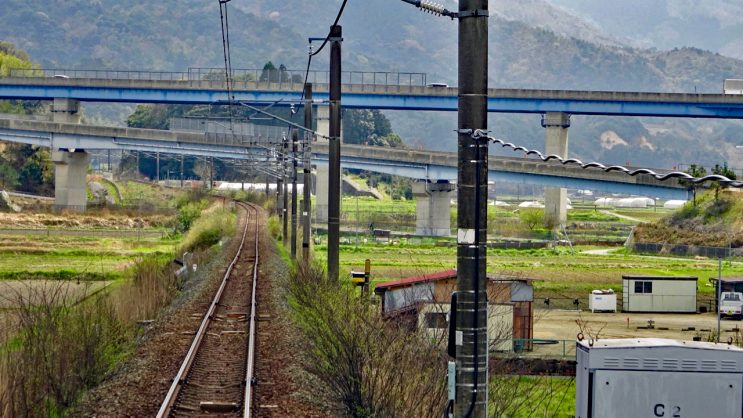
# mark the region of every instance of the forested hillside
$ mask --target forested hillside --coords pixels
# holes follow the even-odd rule
[[[33,193],[50,193],[53,186],[53,168],[48,150],[27,145],[0,143],[0,190],[15,189]],[[11,68],[32,69],[36,67],[31,61],[27,54],[15,48],[12,44],[5,42],[0,42],[0,76],[7,75]],[[32,113],[41,109],[42,105],[38,102],[0,101],[0,113]]]
[[[670,91],[679,92],[720,92],[722,79],[743,75],[743,62],[691,47],[666,51],[625,46],[621,37],[612,37],[597,27],[542,0],[492,2],[493,6],[490,28],[490,77],[492,86],[515,88]],[[223,66],[218,3],[191,0],[151,2],[106,0],[54,2],[7,0],[0,12],[0,39],[11,40],[45,66],[85,68],[110,68],[183,70],[190,66]],[[350,3],[341,22],[344,27],[344,70],[408,71],[428,73],[428,81],[456,84],[456,22],[423,13],[397,0],[371,0]],[[571,154],[579,158],[667,167],[696,162],[707,165],[735,159],[734,147],[743,135],[743,127],[737,122],[681,121],[575,117],[571,131]],[[235,68],[260,68],[266,61],[283,62],[291,69],[302,69],[306,63],[307,37],[324,35],[341,2],[337,0],[307,1],[235,0],[229,3],[232,61]],[[392,122],[392,127],[407,144],[427,148],[455,150],[455,114],[385,112]],[[501,115],[491,117],[491,128],[496,134],[533,147],[543,148],[543,134],[536,116]],[[322,53],[314,62],[314,68],[324,70],[328,64]],[[456,9],[456,2],[448,0],[445,5]]]

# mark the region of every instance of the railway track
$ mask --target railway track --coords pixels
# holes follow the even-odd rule
[[[246,220],[239,249],[227,270],[213,300],[205,313],[187,354],[158,412],[157,417],[187,417],[196,416],[251,417],[252,407],[252,390],[255,336],[256,296],[259,256],[259,211],[254,205],[238,203],[238,207],[246,212]]]

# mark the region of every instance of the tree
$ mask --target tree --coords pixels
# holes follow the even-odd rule
[[[707,173],[706,169],[702,165],[697,166],[696,164],[691,164],[687,173],[693,177],[700,178],[704,177]],[[699,185],[687,182],[682,180],[681,184],[687,185],[691,185],[693,196],[693,205],[696,206],[696,191]]]
[[[260,82],[277,82],[278,80],[279,73],[277,69],[271,61],[268,61],[264,66],[261,75],[259,79]]]
[[[717,164],[713,167],[712,172],[713,174],[723,176],[735,181],[736,177],[734,171],[729,168],[726,162],[721,166]],[[719,195],[719,191],[723,186],[719,182],[715,182],[714,186],[715,192],[715,201],[718,201]]]
[[[13,189],[19,185],[19,176],[17,172],[8,162],[2,161],[0,164],[0,188],[5,189]]]
[[[519,218],[530,230],[534,230],[538,225],[542,225],[544,222],[544,210],[539,208],[522,208],[519,212]]]
[[[343,116],[343,134],[345,143],[356,144],[364,144],[382,146],[402,146],[402,139],[392,131],[391,124],[384,114],[378,110],[345,110]]]

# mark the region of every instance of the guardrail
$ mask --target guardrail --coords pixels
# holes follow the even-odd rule
[[[66,69],[61,68],[51,69],[11,69],[9,77],[35,77],[69,79],[147,80],[160,81],[225,81],[225,70],[220,68],[191,67],[186,71],[156,71],[122,70]],[[346,84],[383,86],[427,86],[427,73],[409,72],[349,71],[343,71],[341,77],[341,83]],[[242,82],[264,82],[277,83],[281,85],[303,85],[305,78],[305,70],[280,69],[233,69],[231,73],[231,79],[237,87]],[[316,84],[328,84],[330,78],[329,71],[322,71],[314,70],[307,73],[307,81]]]

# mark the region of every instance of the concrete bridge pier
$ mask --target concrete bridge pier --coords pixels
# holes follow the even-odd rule
[[[80,101],[72,99],[54,98],[52,108],[53,122],[58,123],[79,124],[81,121],[81,115],[79,111],[80,107]]]
[[[83,150],[73,150],[69,151],[65,149],[56,150],[52,149],[51,159],[55,166],[55,209],[62,210],[85,211],[87,201],[86,186],[87,188],[86,177],[91,156]],[[80,102],[74,99],[54,98],[52,106],[53,123],[77,124],[81,123]]]
[[[420,181],[413,184],[413,194],[416,199],[416,235],[449,237],[451,233],[451,210],[451,200],[454,194],[455,185],[447,181],[443,182],[430,183],[426,181]]]
[[[563,158],[567,158],[568,152],[568,130],[570,126],[570,115],[562,112],[546,112],[542,118],[542,125],[546,131],[545,150],[547,155],[557,155]],[[545,225],[552,227],[556,229],[565,224],[567,220],[567,190],[564,188],[545,187]]]
[[[86,208],[87,197],[86,190],[86,180],[87,172],[90,160],[90,155],[86,152],[82,150],[75,150],[71,152],[66,150],[56,150],[52,152],[52,161],[55,165],[55,209],[60,210],[70,210],[83,212]]]

